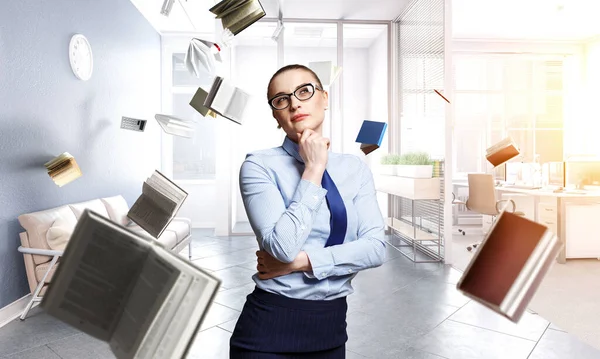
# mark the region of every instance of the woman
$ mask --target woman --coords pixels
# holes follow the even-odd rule
[[[253,277],[257,288],[249,295],[230,340],[230,358],[345,358],[347,297],[352,292],[351,281],[358,271],[382,265],[385,257],[384,223],[377,201],[371,171],[359,157],[352,155],[329,153],[329,140],[321,135],[328,96],[316,74],[307,67],[300,65],[289,65],[278,70],[270,80],[267,91],[268,103],[279,126],[287,133],[282,146],[248,154],[240,169],[240,189],[247,214],[261,249],[257,252],[257,273]]]

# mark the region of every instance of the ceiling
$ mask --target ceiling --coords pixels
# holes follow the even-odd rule
[[[360,20],[392,20],[399,16],[411,0],[283,0],[283,17],[301,19],[329,19]],[[268,16],[266,17],[276,18],[278,14],[278,6],[279,0],[259,0]]]
[[[600,35],[600,22],[596,19],[600,11],[600,0],[452,0],[452,16],[453,38],[458,39],[508,39],[580,41]],[[410,0],[282,0],[284,18],[292,19],[365,20],[393,20],[403,12]],[[215,32],[215,16],[207,10],[221,0],[177,0],[169,18],[159,15],[163,0],[131,0],[160,33],[183,32]],[[284,35],[286,46],[305,46],[334,47],[337,41],[335,24],[322,24],[294,23],[286,21]],[[235,37],[239,44],[250,45],[275,46],[275,42],[271,40],[276,24],[262,21],[251,26]],[[344,46],[349,47],[368,47],[384,28],[376,25],[369,25],[361,28],[357,25],[347,25],[344,29]],[[260,0],[267,14],[266,18],[277,19],[279,0]]]
[[[310,23],[284,22],[284,29],[283,31],[284,43],[286,47],[328,47],[335,48],[337,45],[337,25],[334,23]],[[369,48],[377,38],[385,33],[387,27],[382,24],[347,24],[343,26],[343,43],[345,48]],[[277,26],[277,22],[260,22],[252,25],[235,37],[235,44],[239,46],[271,46],[276,47],[277,43],[271,38]]]
[[[471,0],[452,0],[452,16],[453,38],[491,39],[504,39],[548,40],[581,41],[600,34],[600,22],[597,17],[600,12],[600,0],[511,0],[493,1]]]

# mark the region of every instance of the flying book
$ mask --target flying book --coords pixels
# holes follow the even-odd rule
[[[82,173],[77,163],[72,155],[67,152],[64,152],[50,161],[44,164],[47,170],[48,174],[57,186],[61,187],[82,176]]]
[[[217,114],[208,107],[204,106],[204,102],[206,101],[208,94],[205,90],[199,87],[196,92],[189,104],[198,112],[204,117],[208,116],[216,118]]]
[[[222,27],[229,30],[232,35],[236,35],[266,15],[264,9],[258,0],[223,0],[218,3],[208,10],[216,15],[216,19],[221,19]]]
[[[185,358],[221,284],[220,280],[177,254],[165,249],[159,242],[136,233],[86,208],[79,219],[46,293],[43,297],[41,307],[50,315],[93,337],[108,343],[116,359],[153,358]]]
[[[519,321],[526,308],[563,246],[559,238],[545,226],[509,212],[502,211],[486,236],[457,284],[457,289],[468,297],[482,304],[515,323]]]
[[[142,189],[142,193],[130,209],[127,216],[152,236],[158,238],[176,215],[187,196],[187,192],[170,180],[160,172],[156,170],[143,184]]]
[[[486,151],[486,159],[495,167],[501,165],[519,155],[520,151],[517,145],[511,137],[507,137],[490,147]]]
[[[213,82],[210,90],[203,105],[221,116],[239,124],[242,124],[243,116],[250,99],[250,95],[246,92],[236,87],[230,82],[222,77],[216,76]]]
[[[202,40],[194,37],[190,42],[184,61],[189,72],[197,77],[201,77],[202,72],[214,77],[217,72],[217,62],[221,62],[220,52],[221,50],[217,44],[206,40]]]
[[[161,114],[156,114],[155,118],[165,133],[172,135],[181,137],[192,138],[195,130],[194,122],[186,120],[173,116]]]
[[[364,120],[355,142],[361,143],[360,148],[366,155],[375,150],[380,146],[387,128],[387,123],[383,122],[379,122]]]
[[[324,61],[320,62],[309,62],[309,68],[315,72],[320,80],[324,86],[331,86],[335,81],[338,77],[342,71],[342,67],[337,66],[333,65],[333,61]]]

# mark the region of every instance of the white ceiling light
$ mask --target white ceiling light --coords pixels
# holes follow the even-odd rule
[[[294,35],[298,37],[316,38],[320,38],[322,36],[324,29],[321,27],[302,26],[298,26],[294,28]]]
[[[167,17],[169,16],[174,4],[175,0],[164,0],[161,10],[161,15],[163,15]]]

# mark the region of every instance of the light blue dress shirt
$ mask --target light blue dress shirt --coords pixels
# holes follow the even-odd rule
[[[330,214],[325,197],[327,192],[324,188],[301,178],[304,170],[303,161],[298,151],[298,145],[286,137],[282,146],[253,152],[248,154],[240,169],[240,189],[246,211],[260,248],[282,262],[291,263],[301,250],[306,252],[312,265],[313,272],[298,272],[262,281],[257,273],[252,277],[258,287],[266,291],[297,299],[328,300],[346,296],[353,292],[351,281],[358,271],[382,265],[385,258],[384,221],[378,205],[372,174],[366,163],[356,155],[329,153],[327,169],[343,199],[347,213],[347,230],[343,244],[325,247],[330,231]]]

